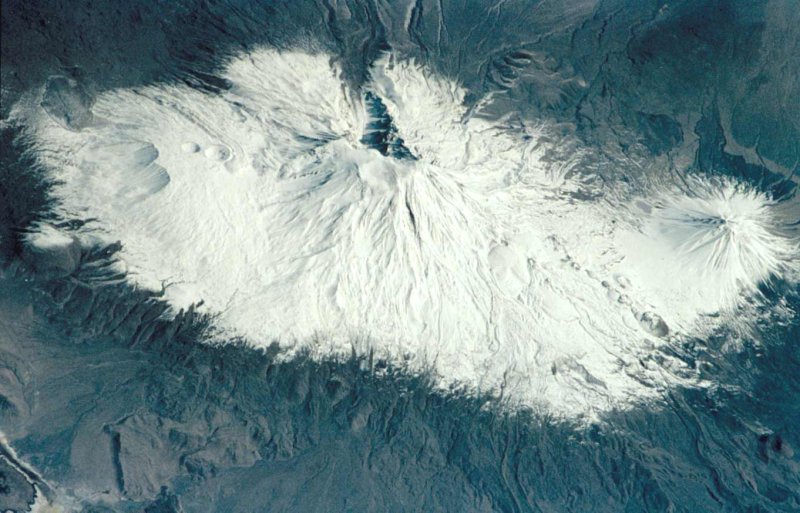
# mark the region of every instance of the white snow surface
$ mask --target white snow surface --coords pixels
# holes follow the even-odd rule
[[[690,189],[662,187],[643,197],[598,188],[577,167],[580,155],[554,163],[546,155],[560,144],[543,126],[532,128],[470,115],[463,103],[465,92],[458,84],[429,72],[424,66],[388,55],[375,64],[368,90],[382,99],[414,160],[388,157],[360,143],[368,118],[362,92],[349,89],[330,56],[263,49],[231,60],[224,74],[234,87],[219,94],[205,93],[177,83],[107,91],[96,99],[92,126],[69,132],[39,110],[26,114],[40,160],[60,183],[53,190],[64,218],[98,219],[88,226],[125,245],[120,255],[133,285],[159,290],[166,283],[165,299],[177,310],[202,301],[200,310],[216,316],[212,343],[238,336],[259,347],[278,341],[288,359],[303,349],[318,357],[371,351],[413,371],[431,371],[440,386],[501,394],[515,404],[543,407],[559,416],[591,415],[656,397],[681,379],[668,360],[655,367],[641,363],[657,346],[719,327],[767,278],[796,271],[797,243],[780,233],[772,199],[735,181],[696,178]],[[60,240],[49,232],[44,241]]]

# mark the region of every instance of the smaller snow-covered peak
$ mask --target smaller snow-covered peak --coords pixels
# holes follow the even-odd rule
[[[696,177],[689,180],[687,188],[658,193],[647,202],[639,201],[637,207],[642,213],[641,233],[627,233],[621,244],[628,258],[626,263],[637,282],[650,289],[649,300],[686,329],[700,316],[733,309],[748,295],[755,294],[760,284],[795,268],[799,257],[797,243],[783,233],[782,226],[787,220],[780,219],[775,203],[767,194],[728,179],[704,179]]]

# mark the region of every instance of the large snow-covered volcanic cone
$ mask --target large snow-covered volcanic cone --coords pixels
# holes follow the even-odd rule
[[[465,106],[465,89],[418,64],[388,54],[373,65],[369,82],[358,89],[343,79],[334,59],[324,54],[260,50],[232,59],[223,75],[230,87],[214,93],[168,84],[105,92],[92,103],[66,78],[51,80],[44,107],[32,99],[17,106],[16,118],[29,126],[35,154],[58,182],[52,191],[62,218],[88,221],[71,233],[43,225],[28,241],[36,248],[121,240],[120,262],[133,285],[159,290],[176,311],[193,304],[214,317],[213,342],[239,337],[255,345],[281,344],[286,358],[307,350],[317,357],[370,351],[412,371],[431,371],[440,386],[502,394],[517,404],[543,406],[564,415],[596,412],[657,395],[673,381],[687,379],[676,360],[648,366],[646,356],[658,346],[712,330],[734,316],[743,321],[742,306],[770,277],[796,277],[797,243],[782,233],[782,212],[768,195],[728,179],[689,178],[682,187],[667,183],[637,192],[595,179],[584,152],[543,123],[534,125],[513,118],[493,119]],[[64,116],[65,104],[79,112]]]

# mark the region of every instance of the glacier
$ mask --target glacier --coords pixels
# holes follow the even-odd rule
[[[86,246],[122,242],[116,265],[132,286],[161,293],[175,315],[192,307],[213,319],[204,340],[217,345],[239,338],[258,348],[278,344],[285,359],[308,353],[319,359],[365,353],[416,373],[431,373],[438,388],[501,396],[510,407],[533,407],[557,416],[595,418],[601,413],[654,400],[674,385],[706,386],[679,358],[650,361],[655,349],[733,325],[744,331],[757,317],[746,312],[759,300],[759,286],[773,279],[798,280],[799,247],[791,232],[793,215],[768,194],[736,179],[705,176],[656,180],[642,188],[599,180],[584,148],[551,124],[491,115],[491,94],[467,108],[464,87],[414,61],[385,51],[371,66],[364,86],[351,87],[334,57],[320,51],[261,48],[230,58],[221,76],[227,86],[215,93],[177,83],[108,90],[89,104],[74,84],[70,103],[85,108],[69,121],[35,98],[52,96],[53,83],[67,87],[61,78],[19,101],[11,116],[27,129],[36,157],[54,179],[52,194],[61,220],[83,221],[75,231],[42,224],[26,238],[33,252],[71,247],[76,239]]]

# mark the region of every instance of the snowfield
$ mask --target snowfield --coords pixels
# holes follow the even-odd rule
[[[414,372],[431,370],[440,387],[464,387],[471,392],[500,393],[513,404],[545,408],[558,416],[589,416],[657,397],[671,384],[690,381],[678,360],[648,361],[648,357],[658,346],[711,331],[727,321],[748,322],[739,307],[758,296],[757,287],[774,276],[797,279],[798,242],[782,233],[782,213],[768,195],[727,179],[688,178],[692,187],[654,186],[645,195],[598,182],[581,164],[581,151],[564,152],[548,127],[512,119],[490,120],[464,106],[464,89],[420,65],[388,55],[373,65],[371,80],[363,91],[348,88],[335,61],[326,55],[264,49],[233,59],[223,76],[233,86],[218,93],[199,91],[181,83],[102,92],[77,126],[57,122],[36,102],[19,103],[15,116],[29,127],[37,156],[59,182],[52,191],[63,219],[93,220],[69,235],[45,225],[28,242],[44,249],[80,240],[122,241],[121,261],[133,286],[161,290],[176,312],[193,304],[214,317],[213,344],[238,336],[259,347],[278,341],[288,358],[304,350],[318,357],[370,351]]]

